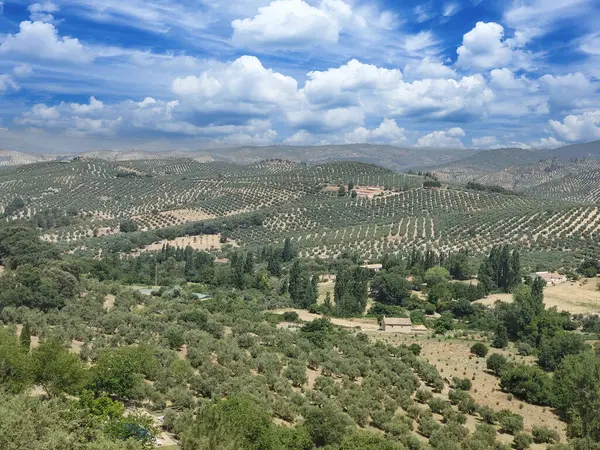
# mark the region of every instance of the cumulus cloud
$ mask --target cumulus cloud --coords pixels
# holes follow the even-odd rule
[[[486,136],[478,138],[472,138],[472,145],[474,148],[485,149],[490,149],[501,148],[502,146],[498,140],[496,136]]]
[[[206,110],[237,110],[242,112],[264,114],[282,105],[298,100],[298,91],[296,79],[263,67],[259,59],[253,56],[243,56],[232,62],[219,65],[207,70],[198,76],[178,77],[172,82],[172,91],[183,99],[196,107]]]
[[[287,122],[291,125],[298,128],[309,128],[324,131],[334,131],[346,128],[358,126],[364,122],[365,116],[363,109],[356,107],[341,107],[337,108],[327,109],[322,111],[315,109],[309,109],[291,110],[286,114]]]
[[[598,83],[593,83],[586,78],[582,73],[578,72],[562,76],[544,75],[539,80],[549,93],[550,104],[552,109],[558,111],[574,108],[580,108],[595,105],[598,99],[594,97],[599,87]]]
[[[326,71],[314,71],[307,74],[308,80],[301,92],[313,103],[327,103],[333,100],[338,101],[342,98],[348,99],[348,94],[356,95],[358,91],[372,91],[390,90],[402,82],[402,74],[400,70],[380,68],[376,66],[362,63],[354,59],[337,68],[331,68]]]
[[[386,94],[381,100],[387,107],[390,114],[396,116],[402,116],[425,117],[435,119],[441,119],[451,116],[456,120],[481,116],[494,99],[494,93],[487,85],[484,78],[480,75],[465,76],[459,80],[449,79],[429,79],[417,80],[411,83],[404,83]]]
[[[20,57],[30,57],[38,59],[77,63],[91,62],[94,58],[91,52],[87,51],[77,38],[65,37],[60,37],[57,30],[53,24],[49,23],[39,22],[24,21],[20,23],[20,29],[18,33],[12,35],[8,35],[0,45],[0,54],[14,54]]]
[[[590,111],[577,115],[569,115],[564,118],[562,122],[555,120],[549,120],[549,123],[555,133],[565,140],[573,142],[578,141],[600,139],[600,110],[596,110],[594,111]]]
[[[518,90],[527,89],[532,83],[524,76],[519,77],[515,77],[515,74],[510,69],[506,68],[501,69],[495,69],[490,72],[490,78],[492,86],[500,89],[511,90]]]
[[[382,123],[377,128],[370,130],[363,127],[358,128],[346,134],[345,135],[343,140],[347,143],[368,143],[391,144],[400,144],[406,141],[406,130],[399,127],[395,121],[391,119],[384,119]]]
[[[104,103],[91,96],[89,104],[80,104],[72,103],[71,106],[73,113],[78,114],[87,114],[95,112],[102,111],[104,107]]]
[[[412,62],[406,65],[404,69],[405,74],[410,76],[412,79],[427,78],[431,79],[444,78],[456,78],[457,76],[456,72],[451,68],[440,62],[429,58],[425,58],[418,62]]]
[[[30,13],[30,17],[32,21],[49,22],[55,21],[53,14],[59,11],[59,7],[53,3],[49,1],[43,1],[45,2],[34,3],[29,5],[28,9]]]
[[[417,147],[438,148],[462,148],[464,146],[459,137],[464,137],[465,133],[463,129],[459,127],[455,127],[441,131],[435,131],[419,138],[416,144]]]
[[[532,141],[529,145],[533,148],[547,149],[553,148],[557,148],[565,145],[565,143],[556,139],[553,137],[546,137],[535,141]]]
[[[366,28],[366,20],[355,13],[350,5],[341,0],[322,0],[317,8],[302,0],[273,0],[269,5],[259,8],[257,15],[251,18],[237,19],[232,22],[234,44],[245,47],[268,45],[305,47],[316,44],[332,44],[338,42],[340,33],[343,27]]]
[[[466,69],[484,70],[496,68],[508,65],[511,61],[512,57],[512,50],[508,44],[504,39],[504,29],[502,25],[494,22],[477,22],[476,27],[463,36],[462,44],[457,50],[458,57],[457,64]]]

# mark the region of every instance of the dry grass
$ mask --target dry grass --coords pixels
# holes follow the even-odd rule
[[[179,247],[184,248],[190,245],[194,250],[207,251],[216,251],[220,250],[223,244],[220,241],[220,234],[215,235],[204,235],[180,237],[172,240],[164,240],[151,244],[140,250],[141,252],[158,251],[162,249],[163,245],[169,245],[172,247]],[[234,241],[229,241],[226,243],[233,246],[238,246]]]
[[[113,309],[115,304],[116,298],[113,294],[109,294],[105,296],[103,304],[103,309],[107,311],[109,311]]]
[[[422,346],[421,356],[435,366],[444,378],[458,377],[472,379],[473,386],[470,393],[478,404],[488,406],[495,410],[508,409],[522,415],[524,419],[525,430],[531,432],[532,426],[547,426],[558,431],[562,440],[566,439],[566,424],[560,421],[552,409],[528,404],[517,399],[508,400],[508,395],[500,389],[498,377],[486,372],[485,359],[476,357],[470,354],[470,347],[474,341],[462,340],[447,340],[429,339],[425,337],[418,338],[410,335],[390,335],[374,334],[373,337],[395,344],[410,344],[415,342]],[[520,362],[531,362],[531,358],[524,358],[507,351],[494,350],[493,352],[502,353],[509,358],[516,358]]]
[[[347,328],[359,328],[363,331],[376,331],[379,329],[379,325],[375,319],[347,319],[331,318],[332,324]],[[306,321],[311,321],[315,319],[323,317],[323,316],[317,314],[313,314],[305,310],[295,309],[282,309],[273,311],[276,314],[281,314],[285,312],[296,312],[301,320]]]
[[[598,278],[591,278],[589,279],[582,279],[576,282],[568,282],[546,287],[544,291],[544,301],[546,308],[556,307],[560,311],[567,311],[573,314],[583,314],[600,313],[600,290],[598,290]],[[498,300],[506,302],[512,302],[512,294],[493,294],[484,299],[476,301],[476,303],[491,306]]]

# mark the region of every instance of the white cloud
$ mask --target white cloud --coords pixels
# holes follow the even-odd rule
[[[18,77],[26,77],[32,74],[33,70],[30,65],[26,64],[20,64],[13,69],[13,74]]]
[[[494,87],[505,90],[523,90],[528,88],[531,84],[531,83],[526,77],[522,76],[518,78],[515,75],[511,70],[506,68],[501,69],[495,69],[490,72],[490,76],[491,84]]]
[[[569,74],[562,76],[544,75],[539,80],[549,93],[550,104],[553,110],[562,110],[574,108],[580,108],[597,105],[598,99],[595,95],[597,92],[599,85],[591,82],[582,73],[578,72],[577,73]]]
[[[19,85],[17,84],[9,74],[0,74],[0,94],[9,91],[9,90],[16,91],[20,89]]]
[[[78,114],[87,114],[95,112],[102,111],[104,107],[104,103],[98,100],[92,96],[89,104],[80,104],[72,103],[71,106],[73,113]]]
[[[438,54],[437,46],[439,45],[439,41],[431,31],[427,30],[428,31],[422,31],[416,34],[406,36],[402,46],[406,53],[413,56],[422,56],[425,54]]]
[[[399,127],[395,121],[390,119],[385,119],[377,128],[370,130],[363,127],[358,128],[348,133],[346,133],[343,139],[345,143],[369,143],[392,144],[400,144],[406,141],[406,130]]]
[[[305,130],[300,130],[281,142],[285,145],[314,145],[316,141],[315,136]]]
[[[480,75],[465,76],[459,80],[449,79],[429,79],[417,80],[411,83],[403,83],[393,90],[382,95],[381,101],[391,116],[400,116],[425,117],[436,119],[451,117],[455,118],[478,117],[485,113],[487,109],[494,99],[494,93],[487,85],[484,78]]]
[[[427,21],[433,18],[436,14],[431,10],[431,5],[427,4],[421,4],[416,6],[413,10],[413,12],[417,17],[416,19],[417,23],[422,23]]]
[[[295,79],[274,71],[263,66],[259,59],[253,56],[243,56],[230,63],[220,64],[204,72],[199,76],[177,77],[172,84],[172,90],[186,102],[192,104],[197,108],[205,110],[225,110],[251,113],[264,114],[283,105],[298,100],[298,94],[297,83]]]
[[[522,45],[537,37],[541,36],[549,32],[553,29],[554,24],[569,18],[580,16],[585,20],[585,15],[590,13],[594,0],[521,0],[513,2],[509,8],[504,12],[504,21],[512,28],[516,29],[515,35]]]
[[[319,111],[311,109],[307,110],[292,110],[288,112],[286,117],[289,124],[298,128],[312,128],[332,131],[361,125],[364,121],[365,115],[363,109],[358,107],[342,107],[338,108],[334,108],[323,111]]]
[[[314,71],[307,74],[308,79],[302,91],[309,100],[314,103],[321,103],[333,101],[338,102],[343,99],[347,100],[347,94],[355,95],[360,91],[374,91],[391,90],[403,81],[401,70],[380,68],[376,66],[362,63],[354,59],[346,64],[337,68],[331,68],[326,71]]]
[[[462,67],[467,69],[484,70],[506,66],[512,61],[512,50],[508,44],[504,39],[504,28],[499,24],[492,22],[487,23],[483,22],[477,22],[476,27],[463,36],[462,44],[457,50],[458,57],[457,64]]]
[[[445,3],[442,14],[445,17],[450,17],[456,14],[460,9],[460,5],[457,3],[453,2]]]
[[[251,18],[237,19],[232,22],[233,34],[233,43],[242,47],[247,47],[267,45],[305,47],[316,44],[330,44],[337,43],[342,30],[345,26],[362,29],[366,27],[366,20],[355,13],[350,5],[340,0],[322,0],[318,7],[312,6],[303,0],[273,0],[269,5],[259,8],[257,15]]]
[[[418,62],[412,62],[406,65],[404,69],[405,74],[410,75],[411,79],[428,78],[432,79],[443,78],[456,78],[457,74],[453,69],[440,62],[427,58],[425,58]]]
[[[565,145],[565,143],[556,139],[553,137],[546,137],[540,139],[536,141],[532,141],[529,145],[533,148],[557,148]]]
[[[486,136],[478,138],[472,138],[472,146],[476,148],[483,149],[490,149],[501,148],[502,146],[498,140],[496,136]]]
[[[464,130],[458,127],[454,127],[444,131],[435,131],[419,138],[416,144],[417,147],[438,148],[460,148],[464,147],[463,143],[457,138],[466,136]]]
[[[578,115],[569,115],[564,118],[562,122],[554,120],[550,120],[549,123],[555,133],[567,141],[579,141],[600,139],[600,110],[593,111],[589,111]]]
[[[600,33],[592,33],[594,34],[589,34],[580,39],[580,47],[579,45],[580,50],[588,54],[596,56],[600,56]]]
[[[59,7],[53,3],[49,1],[43,1],[45,2],[35,3],[29,5],[28,9],[30,13],[30,17],[32,21],[49,22],[55,21],[53,14],[59,11]]]
[[[20,23],[20,31],[16,34],[12,35],[8,35],[0,45],[0,54],[14,54],[20,57],[31,57],[39,59],[77,63],[91,62],[94,58],[92,54],[84,48],[77,38],[65,37],[60,37],[57,30],[54,25],[50,23],[24,21]]]

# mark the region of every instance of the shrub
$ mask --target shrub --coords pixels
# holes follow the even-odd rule
[[[533,354],[535,350],[534,347],[527,343],[523,342],[522,342],[518,344],[517,349],[517,353],[522,356],[529,356]]]
[[[420,389],[416,391],[415,396],[416,401],[420,403],[427,403],[431,398],[432,400],[433,394],[429,391],[424,389]]]
[[[282,316],[282,319],[287,322],[296,322],[299,320],[299,316],[296,312],[292,311],[286,311],[288,312],[284,312]]]
[[[488,352],[488,347],[484,344],[480,342],[477,342],[471,347],[470,351],[477,356],[482,358],[486,356]]]
[[[525,450],[529,448],[533,442],[533,440],[532,436],[526,433],[521,432],[516,435],[515,435],[513,443],[514,447],[518,450]]]
[[[520,414],[513,413],[509,410],[503,410],[498,413],[499,418],[500,430],[505,433],[514,435],[519,432],[523,430],[523,418]]]
[[[433,433],[440,428],[440,425],[435,419],[427,417],[420,420],[418,429],[419,433],[426,437],[430,437]]]
[[[560,438],[558,432],[547,427],[538,426],[534,426],[532,429],[533,441],[538,444],[545,443],[554,444],[559,442]]]
[[[448,406],[447,402],[440,398],[432,398],[428,401],[428,405],[430,409],[433,413],[441,414]]]
[[[516,365],[509,365],[502,372],[500,386],[506,391],[529,403],[545,406],[550,404],[552,400],[552,382],[548,374],[536,366]]]
[[[494,353],[487,358],[486,365],[487,369],[494,373],[496,376],[500,376],[503,370],[507,366],[508,360],[502,354]]]
[[[418,344],[414,343],[409,346],[410,351],[416,356],[419,356],[421,352],[421,346]]]
[[[469,391],[472,387],[472,381],[467,378],[459,378],[453,377],[452,382],[452,387],[455,389],[463,390],[464,391]]]
[[[483,406],[479,408],[478,413],[480,414],[481,418],[484,422],[488,424],[493,425],[497,422],[498,414],[491,408],[487,406]]]

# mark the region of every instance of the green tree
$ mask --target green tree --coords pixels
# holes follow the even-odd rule
[[[342,412],[327,401],[321,408],[313,407],[309,407],[304,415],[305,419],[305,425],[312,439],[314,444],[318,447],[339,445],[348,433],[353,423],[349,416]]]
[[[426,271],[424,278],[425,282],[427,283],[428,287],[432,287],[436,285],[445,283],[450,280],[450,273],[446,268],[437,266],[439,267],[433,267]]]
[[[535,366],[530,366],[519,364],[513,364],[507,366],[502,370],[500,384],[501,388],[508,392],[529,403],[545,406],[552,404],[553,396],[551,380],[546,372]]]
[[[338,197],[345,197],[346,195],[346,187],[344,185],[340,185],[338,191]]]
[[[73,395],[78,394],[86,384],[88,379],[88,372],[84,367],[80,359],[75,355],[69,352],[56,341],[48,341],[43,343],[37,348],[32,351],[33,370],[35,383],[41,385],[50,397],[65,393]]]
[[[600,417],[598,413],[600,409],[600,357],[590,350],[578,354],[565,357],[554,374],[553,381],[553,390],[555,398],[555,405],[558,412],[569,424],[568,433],[573,437],[588,437],[599,443],[600,439]]]
[[[20,343],[22,347],[26,352],[30,352],[31,342],[31,331],[30,327],[28,323],[25,323],[21,331],[20,338]]]
[[[488,347],[484,344],[481,342],[477,342],[471,346],[470,351],[477,356],[483,358],[487,355],[488,351]]]
[[[28,354],[24,352],[15,335],[10,334],[7,330],[0,329],[0,386],[10,392],[15,393],[22,392],[33,383],[33,376],[31,368],[31,360]]]
[[[487,358],[486,365],[487,369],[494,373],[497,376],[501,376],[503,369],[507,366],[508,362],[505,356],[498,353],[494,353]]]
[[[564,332],[562,331],[550,336],[545,336],[542,338],[539,356],[539,365],[546,370],[553,371],[557,368],[564,358],[569,355],[574,355],[590,349],[590,345],[586,344],[582,336],[571,332]]]
[[[384,303],[396,305],[405,305],[411,296],[412,284],[406,278],[405,274],[394,271],[390,272],[386,271],[380,271],[374,278],[371,283],[371,289],[373,297],[378,301]]]

